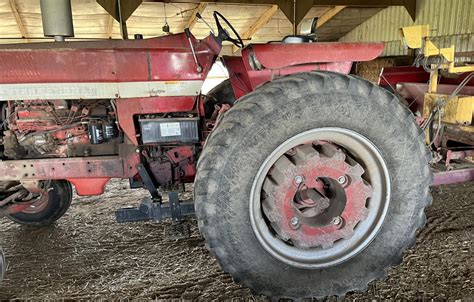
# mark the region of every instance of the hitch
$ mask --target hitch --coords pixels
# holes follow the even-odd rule
[[[148,197],[143,199],[138,208],[124,208],[118,209],[115,213],[117,222],[120,223],[144,221],[150,221],[158,223],[167,218],[171,218],[174,225],[182,222],[184,216],[190,216],[194,214],[194,202],[181,202],[179,201],[177,192],[169,192],[169,204],[163,204],[159,201],[155,201],[151,198]]]
[[[167,218],[171,218],[172,224],[165,229],[165,236],[170,240],[176,240],[190,237],[190,227],[188,223],[184,221],[183,217],[194,215],[194,202],[190,201],[184,202],[180,202],[178,196],[178,192],[169,192],[169,204],[162,204],[160,199],[159,201],[155,201],[151,198],[148,197],[143,199],[138,208],[124,208],[118,209],[115,213],[117,222],[120,223],[144,221],[152,221],[156,223],[160,223]]]
[[[195,213],[193,201],[180,202],[179,198],[178,191],[168,191],[169,203],[165,204],[162,203],[162,197],[159,193],[157,188],[146,168],[143,164],[137,166],[143,184],[150,193],[152,197],[147,197],[142,200],[138,208],[124,208],[118,209],[115,213],[117,222],[120,223],[144,221],[151,221],[156,223],[160,223],[167,218],[171,218],[172,222],[166,233],[169,239],[174,240],[184,238],[188,238],[190,234],[190,226],[184,221],[183,217],[192,215]]]

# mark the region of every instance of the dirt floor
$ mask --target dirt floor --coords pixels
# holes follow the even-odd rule
[[[82,299],[105,298],[154,298],[165,299],[172,298],[208,300],[213,299],[252,298],[248,290],[233,282],[230,276],[222,272],[214,258],[208,253],[198,232],[195,220],[190,219],[192,235],[190,239],[167,242],[165,234],[166,226],[149,223],[117,224],[114,220],[114,210],[122,206],[136,204],[147,192],[140,190],[128,190],[126,182],[115,181],[109,185],[107,193],[101,197],[89,197],[75,198],[70,210],[56,225],[46,229],[36,229],[19,226],[4,219],[0,219],[0,243],[7,254],[8,268],[6,278],[0,285],[0,299]],[[402,265],[391,270],[388,279],[371,284],[367,293],[352,293],[346,298],[360,300],[388,298],[394,299],[472,299],[474,295],[473,269],[474,263],[472,245],[473,238],[474,196],[474,184],[439,187],[433,190],[434,204],[427,210],[428,224],[420,233],[416,247],[407,252]]]

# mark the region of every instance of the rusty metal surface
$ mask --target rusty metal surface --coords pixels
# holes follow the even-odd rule
[[[0,175],[2,175],[2,180],[36,180],[57,179],[80,178],[105,178],[103,177],[128,178],[137,173],[129,173],[129,169],[124,169],[124,160],[117,156],[104,156],[102,157],[54,158],[48,159],[39,159],[17,160],[0,161]]]
[[[471,168],[467,169],[463,169],[459,170],[449,171],[438,172],[434,174],[434,180],[432,185],[435,186],[450,184],[462,183],[467,182],[474,181],[474,168]]]
[[[67,158],[29,159],[0,161],[0,172],[2,182],[14,180],[26,183],[33,182],[39,180],[65,179],[75,185],[76,190],[79,195],[99,195],[103,193],[106,183],[112,178],[130,178],[137,174],[136,167],[140,160],[139,155],[135,152],[131,153],[130,146],[127,148],[122,148],[121,156],[108,156]]]
[[[265,214],[272,226],[283,240],[290,240],[297,247],[306,249],[320,246],[324,249],[330,248],[338,239],[349,238],[353,235],[355,226],[361,221],[367,218],[368,212],[366,201],[372,194],[372,187],[360,177],[365,171],[360,164],[349,165],[346,161],[346,153],[337,149],[336,145],[326,143],[321,145],[320,153],[316,151],[312,145],[304,145],[293,149],[294,155],[289,158],[284,155],[276,161],[263,185],[266,198],[262,200],[262,207]],[[295,225],[287,222],[294,219],[301,221]]]
[[[449,165],[452,160],[463,160],[467,158],[474,158],[474,149],[470,150],[464,150],[458,151],[448,150],[446,153],[446,161],[445,159],[446,166],[450,166]]]
[[[474,126],[462,126],[456,125],[444,124],[441,145],[447,147],[449,142],[452,141],[459,142],[468,145],[474,146]]]

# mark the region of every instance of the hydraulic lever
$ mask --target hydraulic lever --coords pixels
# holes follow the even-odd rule
[[[192,43],[191,37],[191,33],[189,29],[190,28],[187,28],[184,30],[190,46],[196,66],[196,68],[197,72],[201,73],[203,70],[203,69],[198,61],[193,44]]]

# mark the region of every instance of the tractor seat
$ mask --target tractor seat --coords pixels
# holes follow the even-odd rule
[[[289,35],[283,38],[284,39],[280,42],[286,44],[293,44],[310,43],[317,42],[317,36],[316,34],[318,18],[313,18],[311,19],[306,19],[301,22],[300,30],[300,34],[298,35]]]
[[[317,41],[316,35],[288,35],[282,39],[282,43],[285,44],[293,44],[308,43],[312,43]]]

